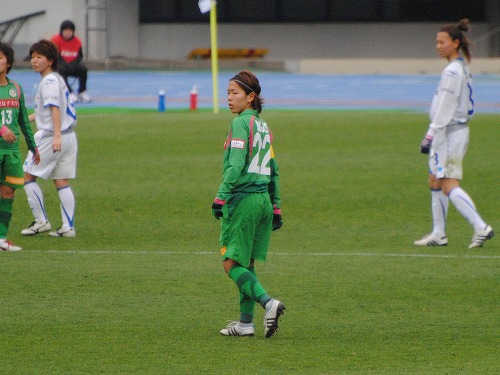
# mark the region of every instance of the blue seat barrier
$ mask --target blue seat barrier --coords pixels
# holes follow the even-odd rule
[[[309,75],[267,72],[256,72],[263,88],[262,94],[265,100],[266,108],[325,109],[389,109],[427,112],[439,79],[439,75]],[[167,108],[189,108],[190,92],[195,85],[198,90],[198,108],[212,108],[212,80],[210,71],[199,72],[125,71],[121,72],[94,71],[88,76],[92,89],[88,91],[94,101],[85,107],[125,107],[157,109],[158,103],[158,92],[164,89]],[[500,75],[474,75],[474,94],[478,112],[500,113]],[[9,76],[20,83],[24,88],[28,106],[33,104],[33,94],[31,89],[39,80],[39,75],[30,71],[13,70]],[[226,92],[228,80],[235,72],[219,73],[219,107],[226,110]]]

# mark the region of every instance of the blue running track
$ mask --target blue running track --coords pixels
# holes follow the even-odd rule
[[[433,94],[439,80],[439,75],[309,75],[268,72],[256,72],[261,84],[266,108],[273,109],[360,109],[401,110],[424,112],[428,111]],[[77,105],[88,107],[123,107],[153,109],[157,108],[158,92],[163,89],[166,93],[166,107],[178,109],[189,107],[189,94],[193,86],[197,86],[199,99],[199,108],[212,108],[212,81],[210,72],[142,71],[89,71],[88,92],[92,99],[91,103]],[[477,112],[500,113],[500,75],[474,75],[474,93]],[[35,88],[40,79],[39,75],[29,70],[14,70],[8,76],[18,81],[24,88],[28,106],[32,106]],[[236,72],[219,72],[219,109],[226,110],[226,91],[228,79]]]

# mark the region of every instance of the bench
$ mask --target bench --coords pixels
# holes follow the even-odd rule
[[[218,50],[218,57],[222,59],[230,59],[253,58],[262,58],[268,53],[268,49],[260,48],[261,49],[247,48],[240,49],[234,48],[222,48]],[[211,58],[211,48],[198,48],[191,51],[188,55],[189,59],[207,59]]]

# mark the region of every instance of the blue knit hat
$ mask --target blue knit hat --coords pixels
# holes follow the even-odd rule
[[[62,22],[60,28],[60,34],[62,35],[63,30],[67,29],[71,29],[73,32],[74,34],[75,30],[75,25],[73,22],[69,20],[66,20]]]

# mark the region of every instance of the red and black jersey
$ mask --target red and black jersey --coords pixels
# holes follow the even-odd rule
[[[65,61],[69,63],[75,60],[80,61],[83,57],[81,40],[77,36],[73,36],[70,40],[66,40],[59,34],[52,36],[52,42],[54,42],[58,49],[60,55]]]

